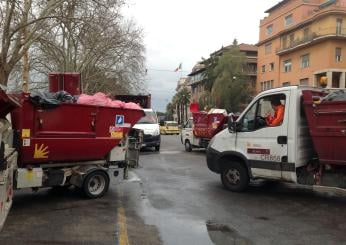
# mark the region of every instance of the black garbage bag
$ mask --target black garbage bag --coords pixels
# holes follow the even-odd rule
[[[30,94],[30,100],[34,105],[39,106],[45,109],[55,108],[56,107],[60,105],[60,101],[56,99],[56,97],[54,93],[44,92],[36,91]]]
[[[330,93],[326,96],[322,98],[322,102],[325,101],[346,101],[346,95],[345,91],[341,90],[340,90]]]
[[[55,93],[55,97],[58,101],[68,103],[72,103],[76,102],[74,97],[72,95],[65,91],[59,91]]]

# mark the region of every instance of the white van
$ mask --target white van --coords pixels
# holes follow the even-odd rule
[[[152,110],[154,109],[143,109],[145,113],[145,116],[140,119],[134,126],[133,128],[143,130],[144,134],[142,147],[155,147],[155,150],[158,151],[160,150],[160,140],[161,142],[160,135],[160,128],[158,123],[158,119],[156,113]]]

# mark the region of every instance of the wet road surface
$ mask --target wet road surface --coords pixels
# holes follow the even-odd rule
[[[157,227],[162,244],[214,244],[218,245],[233,244],[346,244],[346,197],[329,197],[314,193],[309,188],[301,188],[291,185],[264,182],[253,184],[246,193],[233,193],[226,190],[222,187],[219,176],[209,171],[205,161],[205,151],[196,151],[189,153],[185,152],[178,136],[168,136],[163,138],[163,144],[160,154],[149,151],[141,153],[141,168],[134,171],[133,183],[125,186],[124,193],[130,197],[128,201],[129,206],[135,205],[138,213],[145,223]]]
[[[264,183],[255,183],[244,193],[234,193],[224,190],[218,176],[207,169],[204,151],[185,152],[178,136],[163,136],[160,154],[148,148],[141,152],[140,161],[140,168],[131,171],[128,179],[112,178],[110,189],[104,198],[93,200],[87,200],[74,189],[62,192],[49,190],[41,190],[35,194],[30,191],[16,191],[14,204],[4,228],[0,235],[0,244],[134,244],[138,245],[147,244],[153,245],[160,244],[213,244],[217,245],[238,244],[346,244],[346,197],[331,197],[317,194],[306,188],[297,188],[291,185]]]

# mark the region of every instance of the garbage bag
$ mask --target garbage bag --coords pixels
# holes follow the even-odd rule
[[[74,103],[75,101],[75,99],[72,95],[65,91],[59,91],[55,93],[55,97],[58,101],[68,103]]]
[[[138,110],[142,109],[138,104],[131,102],[129,102],[125,104],[124,108],[129,109],[138,109]]]
[[[325,101],[346,101],[346,94],[343,90],[340,90],[330,93],[326,96],[322,98],[322,102]]]
[[[121,101],[117,100],[112,100],[106,95],[103,93],[99,92],[93,95],[81,94],[78,99],[77,102],[79,104],[93,105],[104,106],[119,108],[123,108],[125,107],[125,103]]]
[[[47,109],[54,108],[60,105],[60,101],[56,99],[56,97],[54,93],[52,93],[36,91],[31,93],[29,98],[32,103],[37,106],[41,106],[42,108]]]

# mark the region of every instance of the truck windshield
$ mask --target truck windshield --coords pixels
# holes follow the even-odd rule
[[[158,123],[156,115],[153,111],[145,111],[145,116],[141,118],[138,122],[138,124],[156,124]]]

